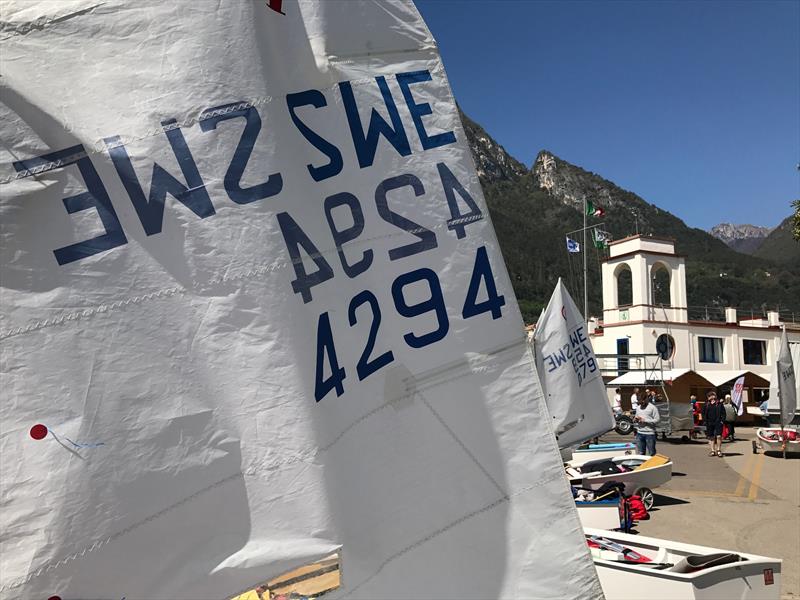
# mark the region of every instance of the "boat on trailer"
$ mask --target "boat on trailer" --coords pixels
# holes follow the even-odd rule
[[[623,484],[624,488],[623,492],[626,496],[639,495],[648,511],[654,506],[654,495],[652,490],[671,480],[673,463],[667,456],[657,455],[653,457],[633,454],[614,457],[610,461],[625,470],[605,474],[601,471],[592,470],[609,461],[594,461],[586,463],[581,467],[567,467],[566,472],[571,484],[585,489],[598,490],[605,484],[612,482],[617,482]]]
[[[798,428],[790,426],[797,414],[797,398],[800,394],[800,381],[796,376],[795,368],[796,356],[800,359],[800,345],[790,346],[784,327],[782,334],[779,354],[773,369],[768,407],[769,414],[777,411],[780,427],[771,427],[759,428],[756,433],[757,438],[753,443],[753,453],[757,452],[759,448],[764,451],[782,452],[784,459],[786,453],[800,452],[800,439],[798,439]]]
[[[606,600],[639,600],[647,596],[667,600],[707,600],[725,598],[771,600],[780,598],[781,560],[757,555],[647,537],[583,527]]]
[[[791,428],[759,428],[756,432],[757,440],[753,440],[753,452],[757,453],[759,449],[763,452],[775,452],[800,453],[800,433],[797,429]]]

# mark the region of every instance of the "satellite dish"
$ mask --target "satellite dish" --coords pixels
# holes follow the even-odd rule
[[[658,337],[656,344],[656,351],[662,360],[668,360],[672,357],[674,350],[674,343],[672,339],[669,335],[663,334]]]

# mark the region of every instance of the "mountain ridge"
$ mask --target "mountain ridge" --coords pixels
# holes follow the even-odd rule
[[[690,306],[731,306],[762,311],[765,307],[800,311],[800,264],[739,253],[704,230],[688,226],[683,220],[596,174],[569,163],[546,150],[539,152],[530,170],[512,157],[482,127],[461,113],[489,209],[518,301],[526,321],[534,321],[548,299],[559,276],[563,277],[574,298],[583,296],[582,265],[565,248],[565,233],[583,227],[582,203],[584,197],[605,208],[602,228],[618,239],[637,233],[676,239],[676,252],[687,255],[687,290]],[[600,268],[604,253],[589,246],[590,266],[588,280],[590,315],[602,314]],[[783,251],[786,241],[782,238],[777,241]],[[598,220],[590,217],[590,224]]]
[[[746,224],[720,223],[709,230],[710,234],[726,243],[728,246],[739,252],[752,255],[762,244],[774,228],[758,226]]]

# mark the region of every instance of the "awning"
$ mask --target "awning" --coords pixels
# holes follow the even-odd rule
[[[681,368],[680,369],[660,370],[630,371],[608,382],[606,386],[627,385],[644,385],[649,383],[673,381],[686,374],[691,372],[691,369]]]
[[[748,372],[743,370],[739,371],[735,370],[724,370],[716,371],[711,370],[699,372],[699,373],[716,387],[718,387],[723,384],[736,379],[741,376],[746,374]]]
[[[768,376],[760,375],[747,370],[710,370],[697,372],[698,374],[706,379],[716,387],[718,387],[726,383],[732,382],[739,377],[744,375],[746,378],[746,385],[753,385],[758,382],[753,379],[759,379],[769,385],[769,380]]]

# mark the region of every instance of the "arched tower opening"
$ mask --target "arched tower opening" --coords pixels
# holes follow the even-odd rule
[[[671,289],[671,284],[670,269],[664,264],[659,262],[654,264],[651,270],[652,304],[659,306],[672,306]]]
[[[615,291],[616,289],[616,307],[633,305],[633,297],[632,274],[630,267],[626,264],[622,263],[615,268],[614,275],[616,282]]]

